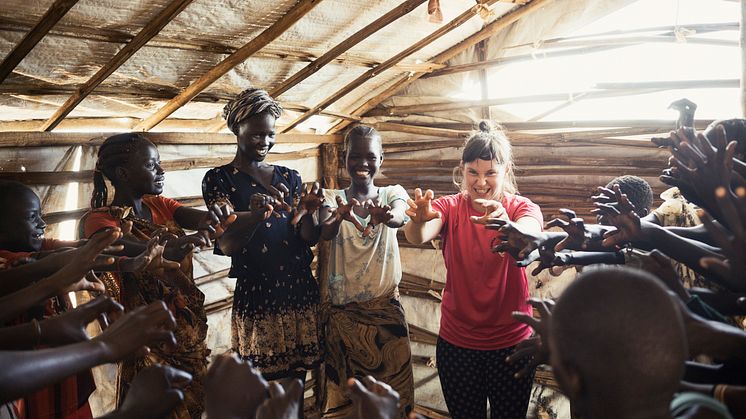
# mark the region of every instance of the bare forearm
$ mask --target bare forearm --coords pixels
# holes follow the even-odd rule
[[[101,345],[95,340],[51,349],[44,349],[32,351],[0,351],[0,403],[11,401],[62,380],[70,376],[106,362],[104,351]]]
[[[318,224],[315,218],[312,214],[305,214],[299,222],[299,229],[298,233],[303,240],[310,246],[314,245],[318,242],[321,232],[320,226]]]
[[[50,278],[46,278],[41,281],[1,298],[0,299],[0,323],[3,323],[26,311],[40,302],[45,300],[59,291]]]
[[[241,248],[251,237],[257,224],[256,215],[250,212],[242,212],[236,213],[237,218],[217,241],[221,250],[225,255],[229,256],[239,251]]]
[[[413,221],[408,222],[404,227],[405,236],[410,243],[415,244],[421,244],[435,239],[438,235],[440,231],[441,221],[436,219],[437,220],[431,220],[424,223],[417,223]]]

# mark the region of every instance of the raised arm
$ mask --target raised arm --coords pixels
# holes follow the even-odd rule
[[[434,195],[433,190],[428,190],[423,194],[421,189],[417,188],[414,192],[414,200],[410,199],[406,202],[409,206],[405,213],[410,217],[410,220],[404,227],[405,236],[410,243],[417,244],[421,244],[436,239],[440,233],[443,226],[440,213],[432,210],[432,202]]]

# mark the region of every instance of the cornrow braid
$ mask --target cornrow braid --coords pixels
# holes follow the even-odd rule
[[[105,207],[108,203],[108,189],[104,178],[114,181],[116,168],[121,166],[127,163],[132,152],[139,146],[143,144],[153,144],[139,133],[126,133],[115,135],[107,138],[100,147],[98,153],[98,157],[94,172],[93,182],[94,186],[91,201],[91,207],[96,208]]]
[[[236,135],[238,135],[238,124],[243,120],[252,116],[265,112],[269,112],[275,119],[279,118],[283,110],[282,106],[268,94],[265,90],[256,88],[249,88],[240,93],[232,100],[227,103],[223,110],[223,116],[229,129]]]

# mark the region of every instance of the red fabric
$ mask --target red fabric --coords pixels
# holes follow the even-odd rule
[[[20,259],[31,257],[36,252],[16,252],[0,249],[0,259],[2,259],[2,263],[0,263],[0,269],[9,269],[13,263]],[[40,251],[46,251],[53,250],[64,247],[74,247],[76,246],[75,242],[71,242],[45,238],[43,239]]]
[[[90,371],[86,371],[67,378],[60,382],[29,395],[16,403],[20,418],[35,419],[57,418],[68,419],[92,419],[92,414],[87,399],[95,389],[95,384]],[[44,317],[50,317],[62,313],[66,309],[61,305],[69,305],[66,296],[48,299],[44,306]],[[6,264],[0,264],[7,270],[14,261],[31,256],[32,252],[14,252],[6,250],[0,250],[0,257],[6,260]],[[69,247],[74,243],[52,239],[43,239],[41,250],[52,250],[62,247]],[[29,321],[31,316],[27,315],[18,319],[18,323]]]
[[[531,335],[530,327],[514,320],[510,314],[515,311],[531,313],[531,306],[525,302],[529,297],[528,284],[524,268],[516,267],[512,257],[491,252],[490,242],[498,233],[471,222],[469,217],[484,214],[472,208],[469,198],[462,194],[443,196],[433,201],[433,209],[441,213],[443,224],[441,232],[444,259],[447,270],[447,277],[441,308],[440,336],[450,343],[463,348],[482,350],[494,350],[513,346]],[[517,195],[505,194],[502,203],[507,212],[509,219],[515,221],[524,217],[533,217],[542,225],[543,218],[539,207],[528,199]]]
[[[178,201],[165,197],[147,195],[143,197],[143,203],[150,209],[153,223],[160,225],[166,225],[168,221],[173,221],[176,210],[182,206]],[[108,207],[95,209],[85,218],[84,227],[84,234],[87,239],[101,229],[108,227],[120,227],[120,220],[115,219],[108,211]]]

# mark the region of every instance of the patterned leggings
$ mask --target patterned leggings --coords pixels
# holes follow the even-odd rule
[[[438,337],[436,352],[437,365],[440,381],[446,404],[450,413],[454,419],[476,419],[487,418],[487,400],[490,405],[491,418],[512,419],[525,419],[533,380],[533,371],[526,377],[519,379],[514,378],[514,374],[520,370],[529,360],[524,360],[512,365],[506,363],[505,358],[513,352],[514,347],[495,350],[475,350],[458,347]]]

